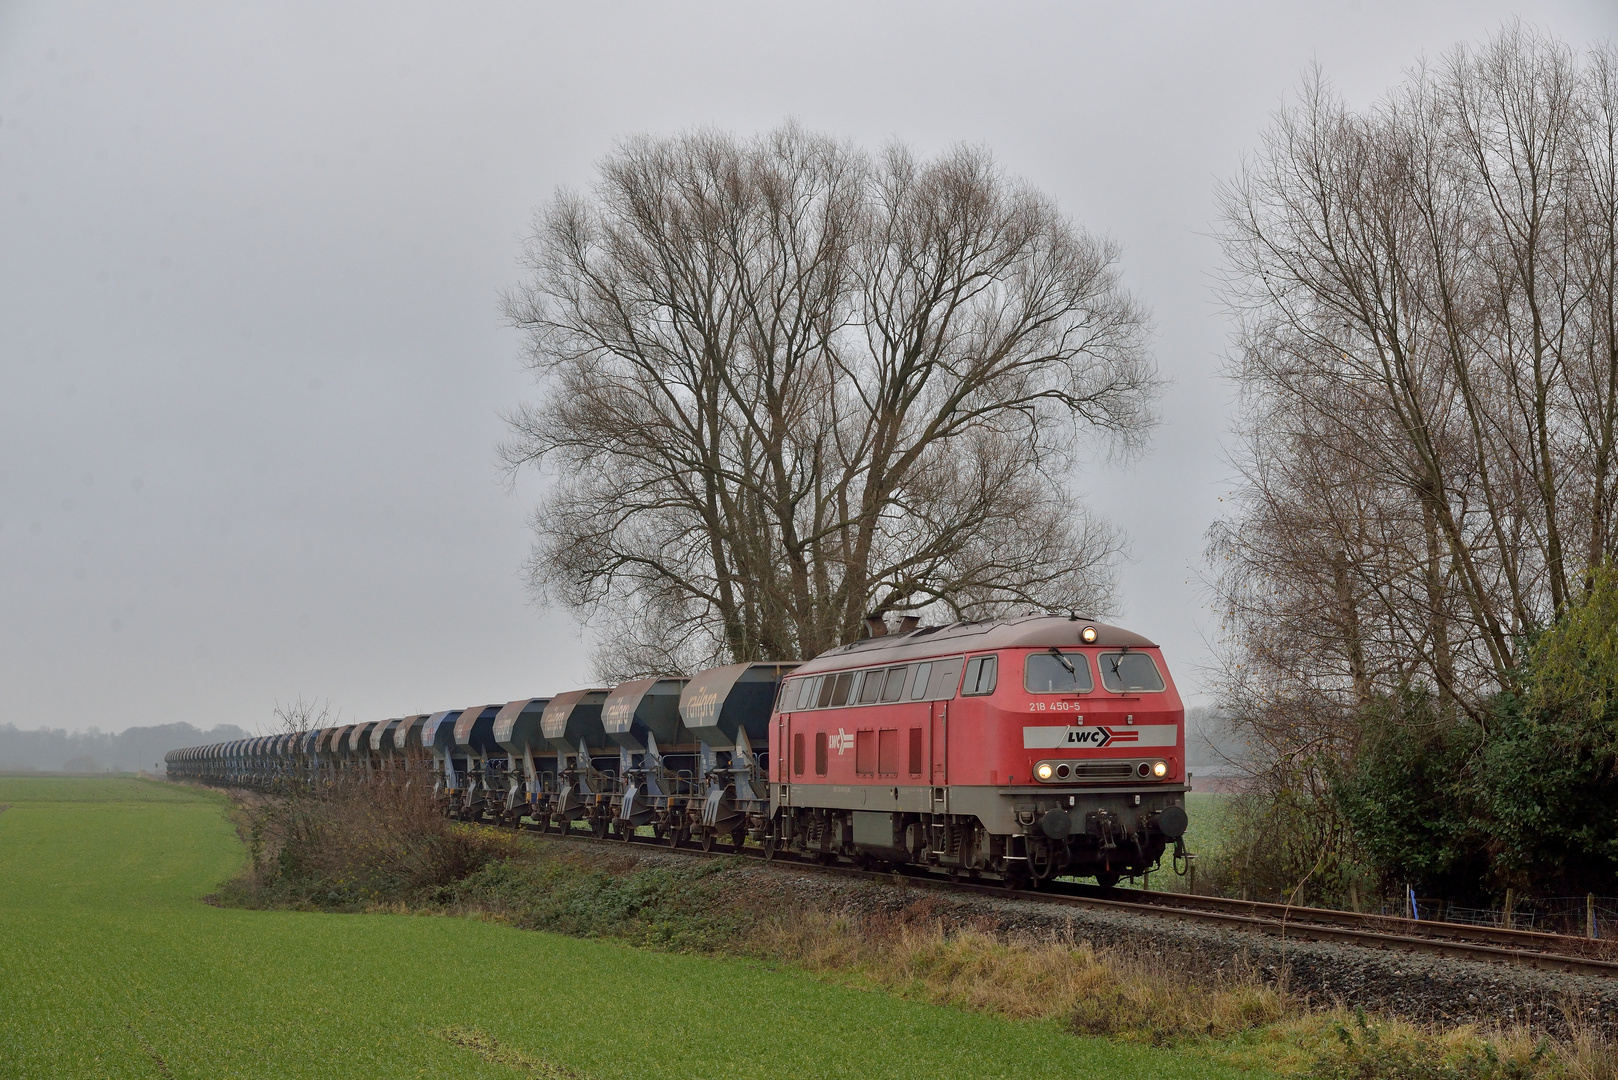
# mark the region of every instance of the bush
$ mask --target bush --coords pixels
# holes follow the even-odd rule
[[[429,788],[386,773],[345,776],[326,788],[295,785],[242,806],[241,814],[251,856],[247,871],[218,894],[222,902],[259,907],[285,906],[357,911],[377,903],[415,901],[464,878],[510,852],[511,836],[451,822],[444,817]]]
[[[1356,862],[1346,824],[1330,796],[1328,765],[1317,760],[1280,761],[1258,777],[1253,789],[1230,800],[1225,809],[1225,837],[1217,850],[1199,854],[1197,890],[1264,901],[1344,906],[1357,893],[1365,893],[1366,871]]]
[[[1603,567],[1589,575],[1587,592],[1526,647],[1518,693],[1502,693],[1488,704],[1484,722],[1438,706],[1430,692],[1417,688],[1374,702],[1358,718],[1359,739],[1351,759],[1324,769],[1332,806],[1349,828],[1351,846],[1386,886],[1479,905],[1511,888],[1538,896],[1618,892],[1618,569]],[[1305,843],[1320,829],[1300,822],[1285,800],[1271,797],[1264,810],[1292,839],[1270,845],[1282,851]]]
[[[1430,693],[1413,690],[1375,702],[1361,713],[1361,741],[1352,760],[1335,771],[1331,779],[1332,799],[1352,830],[1356,847],[1388,885],[1412,885],[1423,894],[1480,902],[1487,873],[1486,833],[1479,823],[1476,757],[1483,733],[1471,719],[1440,713]]]
[[[1618,570],[1608,565],[1591,574],[1586,596],[1532,644],[1525,667],[1523,696],[1500,698],[1497,727],[1488,740],[1481,796],[1491,828],[1495,878],[1500,884],[1543,893],[1618,892]]]

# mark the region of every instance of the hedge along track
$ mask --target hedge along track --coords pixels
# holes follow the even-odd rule
[[[1343,944],[1459,960],[1501,963],[1538,970],[1618,979],[1618,962],[1596,954],[1612,954],[1610,943],[1567,935],[1411,919],[1196,895],[1109,888],[1057,880],[1040,889],[1010,889],[995,883],[946,878],[902,866],[880,871],[842,865],[829,865],[782,851],[769,860],[784,866],[857,879],[890,881],[946,892],[968,893],[1182,921],[1297,940]],[[623,849],[630,844],[699,857],[765,859],[761,848],[703,850],[689,846],[672,847],[665,841],[648,836],[608,839],[577,830],[558,833],[523,826],[523,831],[543,836]]]

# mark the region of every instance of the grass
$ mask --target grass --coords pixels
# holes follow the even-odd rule
[[[1223,848],[1227,840],[1230,823],[1228,816],[1228,805],[1233,796],[1224,793],[1208,792],[1188,792],[1185,797],[1189,824],[1185,838],[1188,851],[1199,854],[1214,854]]]
[[[1215,1077],[1247,1075],[1197,1052],[1174,1052],[1069,1035],[1061,1022],[979,1014],[817,979],[772,963],[641,950],[613,941],[583,940],[464,918],[220,909],[199,901],[243,866],[244,853],[217,794],[135,779],[0,777],[0,926],[0,1077],[458,1077],[654,1078],[659,1077]]]

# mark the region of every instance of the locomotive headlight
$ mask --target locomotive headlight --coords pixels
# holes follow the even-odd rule
[[[1158,761],[1153,764],[1152,769],[1153,774],[1158,778],[1162,778],[1166,776],[1168,770],[1165,761]]]
[[[1094,626],[1085,626],[1081,632],[1081,637],[1084,643],[1089,644],[1093,644],[1097,638],[1097,632]]]
[[[1051,764],[1047,763],[1041,763],[1036,770],[1036,774],[1040,780],[1045,781],[1050,780],[1053,774],[1053,768]]]

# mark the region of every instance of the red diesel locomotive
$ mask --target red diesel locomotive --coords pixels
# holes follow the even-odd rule
[[[959,873],[996,875],[1010,883],[1032,882],[1058,875],[1092,875],[1104,886],[1153,866],[1185,834],[1184,709],[1157,645],[1127,630],[1070,616],[1039,616],[885,633],[879,619],[871,622],[872,636],[803,663],[783,681],[770,728],[771,823],[774,843],[805,852],[925,864]]]

